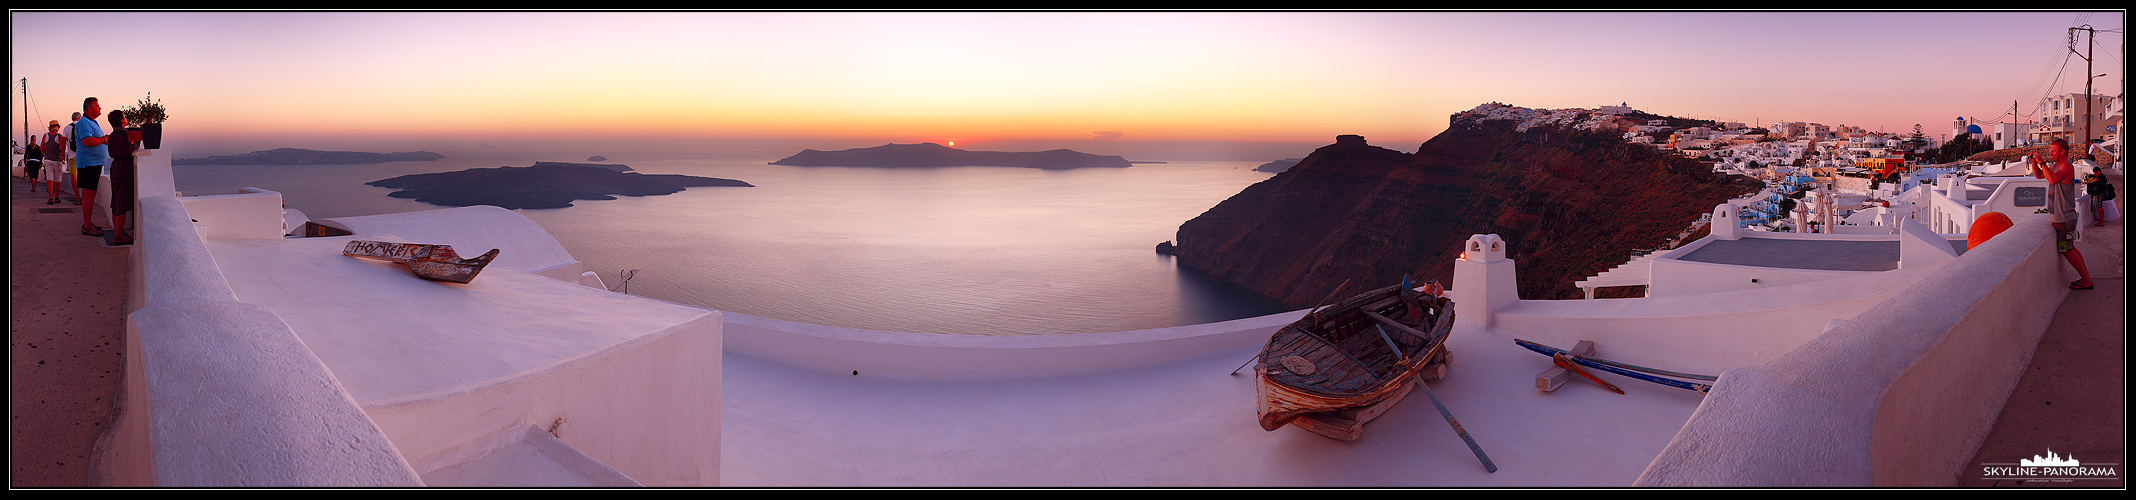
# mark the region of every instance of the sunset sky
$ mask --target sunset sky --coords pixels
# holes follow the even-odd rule
[[[2083,91],[2084,61],[2069,53],[2067,28],[2087,24],[2099,30],[2093,70],[2096,94],[2120,94],[2124,12],[1043,12],[15,12],[11,12],[10,124],[22,138],[23,78],[27,78],[34,130],[77,109],[86,95],[118,108],[151,93],[170,109],[172,142],[216,145],[182,157],[278,147],[389,149],[566,140],[606,141],[806,138],[822,150],[933,140],[985,151],[1064,147],[1097,153],[1124,144],[1255,142],[1327,144],[1338,134],[1361,134],[1377,145],[1409,151],[1446,127],[1448,115],[1491,101],[1542,109],[1622,104],[1658,114],[1759,123],[1806,121],[1898,132],[1920,123],[1931,135],[1947,131],[1955,116],[2005,120],[2014,100],[2024,115],[2044,95]]]

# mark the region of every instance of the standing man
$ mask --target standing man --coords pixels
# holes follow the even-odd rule
[[[2057,248],[2081,278],[2068,286],[2074,290],[2090,290],[2094,286],[2081,253],[2074,246],[2074,233],[2078,218],[2075,206],[2075,168],[2069,160],[2069,146],[2065,139],[2055,139],[2050,145],[2051,159],[2044,167],[2034,166],[2031,170],[2032,175],[2050,182],[2047,192],[2047,208],[2054,228]]]
[[[105,135],[95,119],[103,112],[96,97],[87,97],[83,105],[83,118],[75,123],[74,128],[78,167],[76,178],[76,192],[83,206],[83,225],[82,234],[89,236],[102,236],[102,232],[92,219],[97,191],[103,167],[109,163]]]

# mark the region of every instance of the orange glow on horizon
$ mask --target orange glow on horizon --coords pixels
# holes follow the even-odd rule
[[[1697,69],[1624,65],[1618,48],[1595,43],[1580,29],[1601,22],[1631,29],[1729,27],[1703,36],[1815,40],[1803,54],[1880,45],[1948,58],[1927,33],[1976,32],[2003,38],[1972,42],[1988,53],[1965,53],[1961,60],[2020,60],[2028,54],[2064,51],[2066,27],[2084,24],[2119,30],[2116,12],[1729,13],[963,12],[838,13],[432,12],[25,12],[11,13],[13,73],[27,79],[30,103],[13,91],[14,109],[29,109],[37,120],[64,119],[85,95],[125,104],[151,92],[171,109],[173,133],[252,139],[324,135],[579,139],[628,138],[825,138],[881,144],[927,142],[988,150],[1045,142],[1073,148],[1110,141],[1330,143],[1337,134],[1362,134],[1371,144],[1407,151],[1446,128],[1448,116],[1491,101],[1544,110],[1624,103],[1652,114],[1756,123],[1806,121],[1898,133],[1918,123],[1933,132],[1956,115],[1988,117],[2008,109],[2008,100],[2082,90],[2065,81],[2031,95],[1998,97],[2031,81],[2034,71],[1926,85],[1910,79],[1858,79],[1826,94],[1790,91],[1744,100],[1741,88],[1818,89],[1832,85],[1811,75],[1770,74],[1764,60],[1717,55]],[[103,59],[69,57],[77,26],[156,26],[155,33],[113,32],[102,43],[157,47],[115,79]],[[1490,55],[1458,50],[1516,24],[1538,35],[1501,40]],[[2121,70],[2108,64],[2098,82],[2119,82]]]

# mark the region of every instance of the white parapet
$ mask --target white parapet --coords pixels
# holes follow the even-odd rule
[[[286,234],[283,198],[279,192],[247,187],[236,193],[182,197],[178,198],[191,221],[197,224],[203,238],[280,238]]]
[[[240,194],[181,198],[144,196],[140,245],[133,255],[141,290],[132,292],[129,325],[128,408],[113,430],[110,484],[130,486],[420,486],[434,480],[445,486],[718,486],[719,471],[722,313],[583,287],[576,261],[535,223],[500,207],[476,207],[349,219],[358,236],[284,238],[279,193],[251,188]],[[501,249],[502,258],[469,284],[422,281],[399,264],[345,257],[341,249],[358,238],[428,242]]]
[[[1301,318],[1306,311],[1300,310],[1238,320],[1142,330],[1064,335],[1021,335],[991,336],[875,331],[792,322],[729,312],[724,313],[723,337],[726,350],[828,373],[850,373],[869,377],[920,380],[970,380],[1020,378],[1082,374],[1169,363],[1252,350],[1280,328]]]
[[[562,280],[542,272],[574,263],[537,224],[514,212],[494,207],[468,207],[382,216],[337,219],[358,234],[334,237],[210,240],[205,244],[217,262],[243,262],[222,269],[237,300],[274,311],[332,373],[339,384],[425,481],[443,470],[447,477],[467,479],[468,465],[499,463],[484,458],[522,440],[525,427],[534,426],[588,457],[647,486],[717,486],[722,318],[718,312],[581,286],[581,270]],[[341,249],[356,238],[450,244],[473,252],[500,249],[499,259],[468,284],[420,280],[401,264],[345,257]],[[515,480],[497,486],[551,484],[536,471],[519,470]],[[599,473],[577,479],[599,483]]]
[[[1911,219],[1906,219],[1900,223],[1899,230],[1900,255],[1899,268],[1910,268],[1937,264],[1956,259],[1959,255],[1949,240],[1937,234],[1918,222]]]
[[[107,447],[111,460],[105,483],[122,486],[211,487],[280,486],[420,486],[416,472],[351,398],[334,375],[282,319],[282,314],[238,298],[179,201],[167,195],[143,197],[139,248],[132,254],[143,291],[132,298],[128,320],[127,390]]]
[[[1949,486],[1970,463],[2068,290],[2044,214],[2019,220],[2016,226],[1948,264],[1927,269],[1929,275],[1851,319],[1837,323],[1806,344],[1767,363],[1725,371],[1691,419],[1633,485],[1640,487],[1764,486],[1793,487]]]

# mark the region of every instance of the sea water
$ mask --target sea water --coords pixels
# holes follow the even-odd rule
[[[1177,161],[1128,167],[1049,170],[1007,167],[881,168],[769,166],[783,153],[679,152],[597,152],[640,173],[667,173],[739,179],[757,187],[696,187],[671,195],[576,201],[571,208],[517,210],[552,233],[566,249],[611,286],[626,285],[628,293],[694,306],[799,322],[875,330],[960,334],[1063,334],[1145,329],[1229,320],[1280,312],[1280,306],[1176,265],[1172,257],[1155,253],[1155,244],[1173,239],[1179,225],[1270,174],[1252,171],[1250,162]],[[174,166],[177,188],[185,195],[226,194],[251,186],[283,193],[286,206],[316,219],[444,208],[388,195],[392,190],[363,183],[402,175],[501,166],[529,166],[535,161],[586,162],[589,153],[473,149],[448,151],[441,161],[338,165]],[[638,272],[625,284],[619,278],[632,268]]]

